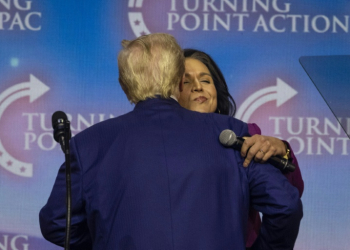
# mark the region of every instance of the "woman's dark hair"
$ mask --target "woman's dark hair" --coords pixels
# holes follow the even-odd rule
[[[213,59],[209,55],[204,52],[198,50],[192,49],[184,49],[184,54],[185,58],[193,58],[198,60],[204,64],[208,69],[212,76],[213,81],[217,92],[217,108],[215,113],[218,113],[227,115],[234,116],[236,109],[236,105],[234,100],[230,94],[224,77],[221,71]]]

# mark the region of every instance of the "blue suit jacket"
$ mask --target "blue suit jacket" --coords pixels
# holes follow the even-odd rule
[[[260,235],[254,247],[258,249],[292,249],[297,236],[302,210],[298,192],[279,171],[270,165],[253,163],[247,168],[243,168],[240,153],[224,147],[219,143],[218,137],[222,130],[231,129],[239,136],[248,135],[247,125],[231,117],[214,114],[202,114],[183,109],[175,100],[155,98],[138,103],[133,111],[125,115],[99,123],[85,130],[71,139],[71,146],[73,209],[71,241],[71,249],[86,250],[90,249],[109,250],[150,250],[208,250],[245,249],[245,237],[250,201],[253,207],[265,215]],[[65,222],[65,166],[62,164],[47,204],[40,211],[40,222],[42,233],[47,240],[62,246],[64,242]]]

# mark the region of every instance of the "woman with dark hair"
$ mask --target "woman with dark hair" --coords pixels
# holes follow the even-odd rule
[[[185,70],[184,81],[180,88],[181,91],[179,101],[180,105],[188,109],[204,113],[209,113],[213,112],[227,115],[234,116],[236,109],[236,105],[234,100],[230,94],[224,77],[220,69],[211,57],[204,52],[192,49],[184,49],[185,59]],[[246,138],[241,151],[241,155],[245,157],[244,166],[247,167],[253,157],[255,161],[264,162],[272,156],[281,156],[287,158],[296,165],[296,170],[291,173],[284,173],[289,182],[299,190],[300,197],[302,195],[304,186],[297,160],[289,144],[274,137],[265,136],[261,135],[261,129],[255,124],[248,124],[249,132],[252,137]],[[260,217],[257,211],[251,209],[249,214],[248,231],[246,246],[251,247],[258,235],[261,223]]]
[[[208,69],[212,76],[213,81],[216,89],[217,95],[217,109],[214,113],[219,113],[227,115],[234,116],[236,110],[236,106],[235,102],[233,98],[230,94],[224,77],[221,71],[213,59],[207,54],[201,51],[196,50],[192,49],[184,49],[184,54],[185,58],[191,58],[196,59],[203,63]]]

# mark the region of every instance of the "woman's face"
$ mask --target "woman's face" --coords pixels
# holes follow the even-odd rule
[[[179,104],[183,107],[190,110],[205,113],[212,113],[216,111],[217,105],[217,94],[215,86],[213,80],[209,71],[207,67],[203,63],[196,59],[190,58],[186,58],[185,63],[185,71],[183,87],[180,93]]]

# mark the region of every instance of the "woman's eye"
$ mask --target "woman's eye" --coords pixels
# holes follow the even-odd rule
[[[200,81],[208,84],[210,84],[210,81],[208,80],[204,80]]]

